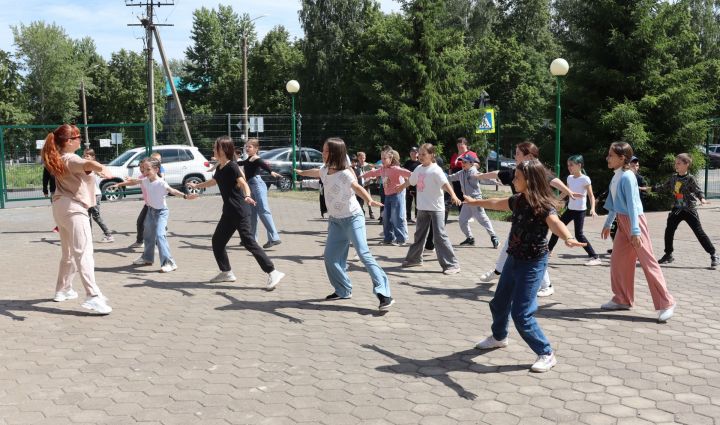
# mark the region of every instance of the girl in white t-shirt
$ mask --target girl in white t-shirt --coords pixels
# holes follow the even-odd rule
[[[166,229],[169,216],[169,211],[165,199],[166,195],[170,193],[184,199],[196,199],[198,194],[185,194],[169,186],[165,180],[157,175],[160,171],[160,161],[155,158],[146,158],[141,161],[139,168],[144,178],[139,179],[132,179],[113,185],[114,187],[142,185],[142,189],[148,209],[144,222],[144,230],[143,234],[144,244],[144,252],[132,265],[151,265],[154,261],[155,244],[157,244],[161,267],[161,272],[171,272],[177,269],[177,265],[171,255],[166,235]]]
[[[394,302],[390,290],[388,277],[384,271],[377,263],[368,249],[364,213],[355,196],[360,196],[371,206],[383,206],[378,202],[373,200],[367,191],[358,183],[354,172],[350,167],[346,146],[343,140],[338,138],[330,138],[325,141],[322,152],[324,164],[320,169],[296,170],[297,174],[305,177],[318,178],[322,181],[328,214],[328,234],[324,254],[325,268],[334,292],[325,298],[330,301],[352,298],[352,285],[346,270],[346,265],[350,242],[369,273],[374,286],[373,291],[380,301],[379,310],[387,310]]]
[[[585,264],[587,266],[597,266],[603,263],[583,233],[584,221],[587,211],[587,205],[589,200],[590,214],[593,218],[597,216],[595,209],[595,198],[593,194],[590,178],[583,172],[584,160],[582,155],[574,155],[568,158],[567,165],[570,174],[567,178],[567,185],[571,192],[581,194],[581,197],[569,199],[567,208],[560,218],[565,225],[574,221],[575,237],[579,242],[588,244],[584,248],[590,258]],[[553,234],[548,244],[548,248],[551,253],[558,240],[557,236]]]
[[[397,190],[401,191],[409,185],[417,186],[417,194],[416,203],[417,207],[416,228],[413,242],[401,267],[414,267],[423,265],[422,256],[426,240],[432,226],[434,244],[438,260],[445,275],[460,273],[460,266],[445,229],[445,207],[443,191],[451,195],[452,203],[459,206],[462,202],[455,194],[453,188],[442,169],[435,162],[435,148],[432,144],[426,143],[419,148],[419,158],[421,165],[415,168],[408,181],[398,186]]]

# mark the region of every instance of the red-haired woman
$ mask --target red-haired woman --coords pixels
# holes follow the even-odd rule
[[[53,196],[52,210],[55,221],[59,228],[62,254],[60,262],[54,301],[58,302],[78,298],[77,292],[72,289],[72,281],[78,271],[87,296],[82,306],[95,314],[109,314],[112,310],[95,282],[92,235],[89,220],[88,209],[96,205],[94,172],[103,177],[112,177],[105,166],[95,161],[82,159],[73,152],[79,150],[81,137],[79,130],[76,126],[64,124],[47,135],[41,155],[45,165],[56,180],[56,190]]]

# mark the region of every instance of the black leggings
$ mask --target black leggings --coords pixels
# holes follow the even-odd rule
[[[148,210],[148,206],[149,205],[145,204],[137,218],[136,225],[137,232],[136,241],[138,244],[143,243],[144,225],[145,218]]]
[[[575,210],[566,209],[564,213],[561,215],[560,220],[566,225],[572,221],[574,223],[575,239],[579,242],[588,244],[584,247],[583,247],[589,256],[593,258],[598,257],[591,245],[583,233],[584,221],[586,214],[586,210],[579,211]],[[552,234],[547,248],[552,251],[558,240],[558,235]]]
[[[231,270],[229,259],[227,254],[226,247],[234,232],[238,231],[243,245],[255,258],[260,267],[265,273],[269,273],[275,270],[273,263],[268,257],[265,252],[256,241],[250,230],[249,214],[229,214],[223,213],[218,223],[212,238],[212,247],[215,258],[220,270],[226,272]]]
[[[100,215],[100,205],[99,200],[95,206],[88,209],[88,211],[90,218],[91,228],[92,226],[92,219],[96,222],[105,236],[112,236],[108,228],[105,224]]]
[[[677,210],[673,209],[668,216],[664,239],[665,239],[665,253],[672,254],[673,250],[673,241],[675,232],[679,224],[683,221],[687,223],[706,252],[712,255],[716,253],[715,248],[711,241],[702,228],[697,211],[684,209]]]

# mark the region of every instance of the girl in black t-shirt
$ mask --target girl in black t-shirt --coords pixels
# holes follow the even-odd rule
[[[214,155],[219,162],[212,179],[198,184],[192,183],[187,185],[192,188],[206,188],[214,185],[218,185],[223,202],[222,214],[212,238],[213,253],[221,272],[209,282],[231,282],[237,280],[230,267],[226,249],[227,244],[235,231],[239,232],[243,246],[253,255],[264,272],[268,274],[266,290],[273,290],[285,274],[277,270],[262,248],[258,244],[250,228],[250,206],[257,204],[250,195],[250,189],[244,176],[238,165],[234,160],[234,147],[232,139],[228,136],[223,136],[216,139],[214,146]]]
[[[508,345],[508,336],[509,315],[513,318],[516,328],[525,341],[538,356],[530,370],[536,372],[547,372],[557,363],[553,350],[534,317],[537,306],[536,295],[546,269],[548,256],[547,233],[549,229],[562,238],[568,247],[580,247],[586,245],[573,239],[568,229],[558,218],[556,209],[557,201],[548,182],[546,169],[538,160],[530,160],[518,163],[513,182],[517,193],[509,198],[477,199],[465,196],[465,203],[489,209],[512,211],[512,223],[507,251],[509,255],[504,265],[495,294],[490,304],[493,320],[492,335],[475,345],[480,349],[502,348]]]

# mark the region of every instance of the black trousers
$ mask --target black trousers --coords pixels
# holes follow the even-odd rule
[[[714,246],[707,235],[702,228],[697,210],[679,209],[672,209],[668,216],[664,237],[665,241],[665,254],[672,254],[673,250],[673,241],[675,232],[679,224],[683,221],[687,223],[706,252],[712,255],[716,253]]]
[[[406,217],[407,221],[410,221],[412,217],[412,209],[413,201],[415,200],[415,207],[414,211],[415,213],[415,217],[417,217],[417,203],[415,199],[416,198],[416,190],[413,186],[406,188],[406,194],[405,198],[406,204]]]
[[[105,236],[112,236],[108,228],[104,222],[100,214],[100,206],[99,201],[95,206],[88,209],[90,220],[91,226],[92,228],[92,219],[96,222]]]
[[[136,240],[137,243],[143,243],[144,225],[145,218],[149,207],[145,204],[142,209],[137,219],[136,224],[137,233]]]
[[[243,211],[243,214],[227,214],[223,212],[212,237],[212,246],[214,255],[220,271],[226,272],[232,270],[229,261],[226,249],[227,245],[235,231],[238,231],[243,245],[254,257],[261,268],[265,273],[269,273],[276,269],[273,264],[264,251],[256,241],[250,230],[249,211]]]
[[[586,252],[590,257],[594,258],[598,257],[591,245],[585,236],[583,230],[586,213],[586,210],[579,211],[575,210],[566,209],[564,213],[561,215],[560,220],[566,225],[572,221],[574,223],[575,239],[579,242],[588,244],[584,248]],[[559,239],[553,232],[548,244],[548,248],[551,252]]]
[[[455,194],[460,200],[464,200],[464,195],[462,191],[461,183],[458,181],[453,181],[452,184],[453,190]],[[457,207],[460,212],[462,208],[462,203],[461,205]],[[452,208],[454,207],[451,203],[450,206]]]

